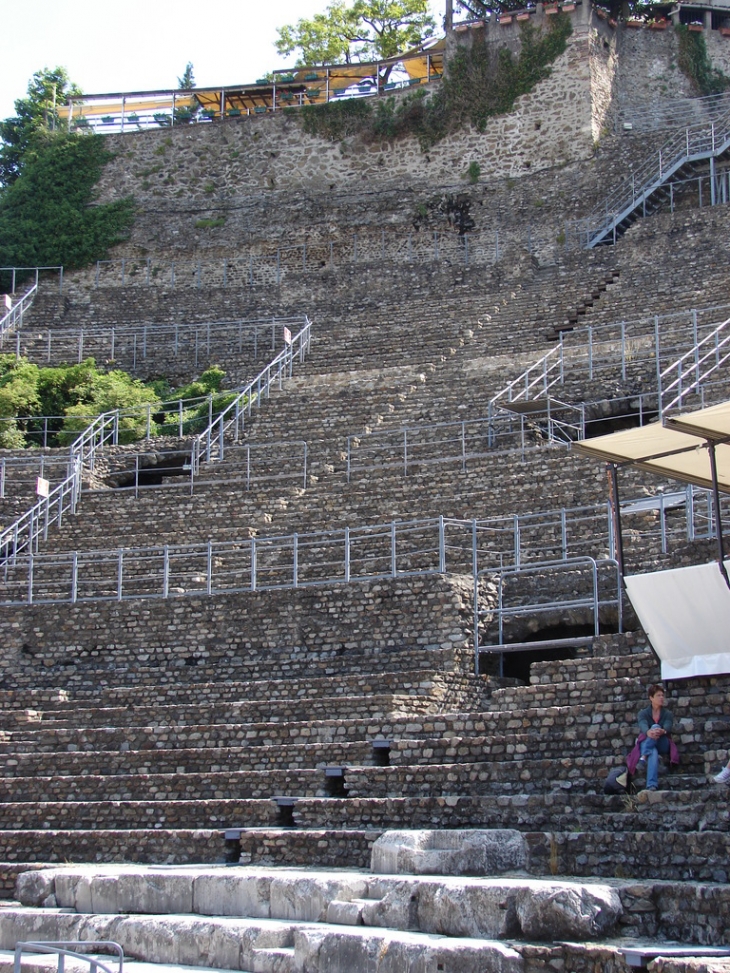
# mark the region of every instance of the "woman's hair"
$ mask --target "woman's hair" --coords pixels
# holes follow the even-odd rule
[[[648,697],[651,698],[658,692],[665,692],[664,688],[662,684],[651,684],[648,688]]]

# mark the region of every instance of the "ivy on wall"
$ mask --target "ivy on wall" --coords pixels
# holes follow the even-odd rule
[[[54,133],[38,144],[17,179],[0,193],[0,266],[63,266],[68,269],[83,266],[105,257],[109,247],[126,236],[133,220],[134,208],[131,199],[103,205],[93,205],[93,191],[105,164],[113,157],[104,146],[104,138],[99,135]],[[0,278],[0,289],[9,283]]]
[[[527,23],[520,25],[521,45],[519,55],[515,56],[508,48],[482,43],[460,48],[449,62],[442,84],[430,98],[423,88],[399,98],[391,97],[377,100],[376,105],[364,100],[352,100],[305,107],[301,112],[302,124],[306,133],[335,141],[357,134],[367,141],[391,140],[406,136],[416,136],[424,152],[448,135],[470,124],[483,132],[489,118],[511,112],[517,98],[529,92],[550,73],[550,65],[563,53],[572,30],[570,16],[561,14],[552,18],[546,30],[540,30]]]
[[[678,40],[678,64],[683,73],[687,76],[701,95],[707,95],[718,94],[730,88],[730,78],[712,66],[707,50],[705,39],[701,32],[690,31],[686,25],[678,25],[675,29]]]

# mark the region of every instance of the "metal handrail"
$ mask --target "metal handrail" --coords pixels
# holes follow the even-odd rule
[[[615,608],[617,613],[617,630],[622,633],[623,617],[623,606],[621,572],[618,561],[611,557],[598,560],[592,557],[579,557],[553,562],[544,562],[526,567],[510,567],[488,572],[490,582],[497,580],[497,603],[481,609],[479,583],[487,572],[481,572],[474,577],[473,597],[474,601],[474,637],[475,671],[478,676],[480,669],[480,654],[500,653],[500,675],[503,675],[503,652],[510,647],[504,640],[504,618],[567,610],[590,609],[593,619],[594,637],[600,635],[600,612],[602,608]],[[564,571],[579,572],[588,568],[591,585],[591,593],[583,596],[576,592],[569,598],[551,598],[546,601],[534,601],[505,608],[504,599],[504,589],[505,579],[530,574],[554,575]],[[492,620],[496,617],[498,628],[498,644],[482,644],[480,638],[480,627],[485,618]],[[607,568],[615,577],[615,596],[602,598],[598,572]],[[553,590],[552,582],[547,589]]]
[[[544,564],[565,563],[578,557],[615,558],[615,541],[608,503],[536,514],[506,516],[484,520],[464,520],[441,517],[373,524],[355,528],[242,538],[193,544],[111,549],[36,555],[31,546],[23,556],[5,559],[5,588],[0,604],[68,603],[228,594],[232,592],[286,589],[448,573],[473,574],[511,569],[522,570]],[[648,498],[622,503],[623,515],[640,517],[638,535],[653,550],[666,553],[670,536],[680,543],[714,534],[714,523],[702,510],[711,510],[706,491],[688,489],[684,495],[657,496],[651,506]],[[666,515],[684,505],[685,516],[668,523]]]
[[[30,307],[37,293],[38,287],[37,281],[7,312],[0,320],[0,340],[9,331],[14,328],[17,329],[22,322],[24,315]]]
[[[720,117],[726,112],[729,99],[727,91],[722,93],[692,98],[681,98],[666,100],[647,108],[622,112],[620,118],[624,125],[630,125],[634,133],[668,129],[685,128],[697,119],[698,115],[704,115],[706,120],[714,120]]]
[[[124,963],[124,953],[121,945],[112,941],[20,941],[15,944],[13,973],[21,973],[22,953],[29,952],[56,955],[58,958],[57,973],[64,973],[66,957],[89,964],[89,973],[123,973]],[[103,962],[96,956],[91,956],[81,950],[82,946],[85,949],[106,950],[116,953],[118,965],[115,969]]]
[[[593,247],[662,185],[685,163],[718,156],[730,148],[730,110],[711,122],[687,127],[683,132],[677,133],[667,140],[658,153],[653,153],[632,170],[630,184],[618,186],[596,207],[584,218],[574,222],[587,248]]]
[[[669,410],[681,404],[686,397],[699,389],[704,381],[730,360],[730,349],[720,356],[720,351],[730,344],[730,317],[702,339],[698,340],[692,348],[661,372],[659,376],[659,406],[660,418]],[[676,372],[676,377],[667,385],[663,386],[663,380]],[[665,403],[665,396],[674,390],[678,393],[669,401]],[[711,344],[709,350],[701,352],[704,347]],[[721,339],[720,337],[727,328],[729,332]],[[709,368],[703,367],[710,362]]]
[[[254,403],[259,407],[263,397],[269,397],[272,386],[277,383],[281,389],[284,377],[291,377],[296,355],[302,363],[311,343],[311,323],[305,318],[306,323],[299,333],[291,338],[283,350],[250,382],[243,388],[225,410],[212,420],[206,429],[194,439],[193,462],[197,471],[202,455],[207,463],[213,458],[213,446],[217,445],[217,457],[220,461],[224,458],[226,433],[232,429],[234,442],[238,441],[240,434],[244,428],[246,414],[251,415]]]
[[[0,563],[4,563],[7,571],[8,565],[15,565],[18,557],[23,552],[37,550],[39,538],[47,539],[49,529],[55,522],[60,528],[65,513],[76,514],[81,488],[82,462],[77,456],[68,476],[49,493],[48,497],[44,497],[38,501],[12,524],[0,533]]]

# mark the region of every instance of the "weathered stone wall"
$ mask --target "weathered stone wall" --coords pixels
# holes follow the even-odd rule
[[[269,663],[272,677],[287,675],[289,661],[318,663],[346,658],[353,668],[369,671],[393,662],[397,668],[401,648],[420,648],[425,658],[432,652],[455,656],[469,651],[473,609],[467,592],[444,578],[398,581],[336,587],[253,593],[239,597],[206,598],[184,602],[139,601],[119,604],[36,606],[4,610],[4,636],[0,670],[19,684],[33,684],[38,672],[56,666],[87,665],[93,667],[122,663],[133,654],[136,664],[175,666],[191,659],[203,664],[235,664],[242,668]]]

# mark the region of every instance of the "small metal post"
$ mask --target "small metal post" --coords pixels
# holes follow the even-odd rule
[[[390,536],[391,538],[391,577],[395,578],[397,574],[396,538],[396,525],[394,521],[391,524]]]
[[[292,536],[292,579],[294,588],[298,587],[298,534],[295,532]]]
[[[350,572],[351,560],[350,537],[350,529],[346,526],[344,529],[344,556],[345,582],[349,582],[351,576]]]
[[[212,542],[209,538],[207,546],[207,562],[206,585],[206,591],[209,596],[212,591],[212,577],[213,565],[212,546]]]
[[[119,549],[117,559],[117,601],[121,602],[123,595],[123,549]]]
[[[163,574],[162,597],[166,599],[169,595],[169,570],[170,566],[169,561],[169,547],[166,543],[163,548]]]

